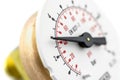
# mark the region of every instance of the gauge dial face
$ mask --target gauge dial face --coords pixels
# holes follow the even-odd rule
[[[37,45],[40,57],[42,60],[44,65],[49,71],[52,79],[55,80],[119,80],[120,78],[119,76],[120,72],[120,60],[119,50],[117,46],[118,42],[116,41],[118,40],[114,31],[114,30],[111,25],[105,18],[98,10],[98,9],[92,1],[86,0],[55,0],[54,2],[50,0],[48,0],[45,5],[42,11],[39,11],[36,24]],[[107,44],[98,46],[99,45],[94,45],[89,48],[84,48],[82,47],[77,43],[67,41],[59,40],[55,40],[55,41],[50,38],[51,36],[60,37],[74,37],[82,35],[82,34],[86,32],[88,33],[94,37],[105,37],[107,42]],[[89,42],[89,37],[88,40]],[[117,75],[116,72],[118,73]]]

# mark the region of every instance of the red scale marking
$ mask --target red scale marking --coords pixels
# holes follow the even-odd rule
[[[60,22],[60,25],[63,26],[63,24],[64,23]]]
[[[64,15],[64,19],[67,19],[66,15],[65,17]]]
[[[70,55],[71,59],[74,59],[75,57],[75,56],[72,52]]]
[[[90,52],[89,50],[87,53],[88,58],[91,58],[92,54],[91,50]]]
[[[61,40],[57,42],[60,44],[68,45],[67,44],[69,43],[67,41],[63,41]]]
[[[69,43],[66,41],[65,40],[64,45],[67,45]]]
[[[63,27],[65,31],[68,31],[69,29],[67,25],[63,25],[65,26]]]
[[[63,41],[60,41],[57,43],[62,44],[63,44]]]
[[[60,31],[56,31],[60,34],[62,34],[62,32]]]
[[[78,67],[77,63],[75,66],[76,70]]]
[[[84,19],[83,17],[80,21],[80,22],[85,23],[86,21],[85,17]]]
[[[76,20],[75,16],[72,16],[71,19],[74,23]]]
[[[64,55],[66,52],[66,50],[64,50],[63,53]]]
[[[72,61],[71,60],[69,57],[68,62],[68,63]]]
[[[65,31],[68,31],[69,29],[67,25],[64,26]]]

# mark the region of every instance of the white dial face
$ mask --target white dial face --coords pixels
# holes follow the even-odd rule
[[[118,44],[116,35],[112,28],[110,23],[106,20],[93,3],[92,1],[86,0],[59,0],[51,1],[53,0],[48,0],[45,5],[42,12],[39,12],[36,25],[37,26],[36,30],[37,42],[38,50],[44,65],[49,71],[51,76],[53,80],[120,80],[120,78],[118,74],[120,74],[120,57],[118,48],[117,44]],[[81,47],[80,43],[61,40],[54,40],[50,38],[51,36],[58,37],[78,37],[84,33],[88,32],[92,37],[96,37],[99,38],[104,37],[106,40],[107,44],[95,45],[90,46],[89,48],[85,47]],[[89,37],[85,39],[89,42],[90,38]]]

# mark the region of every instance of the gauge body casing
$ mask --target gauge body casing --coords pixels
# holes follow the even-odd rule
[[[100,11],[93,1],[85,0],[57,0],[53,1],[51,0],[47,0],[43,8],[43,10],[40,10],[37,17],[36,26],[36,34],[38,51],[44,65],[49,71],[51,76],[53,80],[119,80],[120,76],[117,74],[120,74],[120,52],[117,45],[118,45],[118,39],[114,30],[110,23]],[[67,41],[59,40],[54,41],[50,38],[51,36],[60,37],[70,37],[79,36],[83,33],[84,33],[86,32],[90,33],[93,37],[105,37],[106,39],[107,44],[105,45],[99,45],[101,46],[94,45],[88,48],[84,48],[80,46],[79,45],[79,44]],[[89,38],[86,39],[89,41]]]

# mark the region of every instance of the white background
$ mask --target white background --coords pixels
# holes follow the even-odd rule
[[[41,0],[0,0],[0,80],[10,80],[8,76],[5,74],[4,69],[4,62],[6,58],[11,51],[12,50],[19,44],[20,35],[23,28],[24,24],[29,17],[36,11],[41,8],[39,4],[43,1]],[[119,32],[120,28],[120,1],[118,0],[94,0],[94,1],[102,11],[109,20],[113,25],[114,29],[115,28],[117,33],[120,39],[120,30]]]

